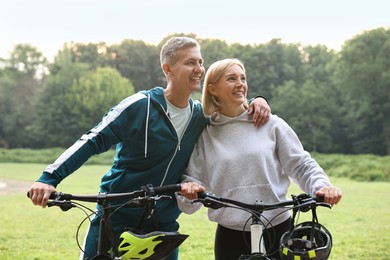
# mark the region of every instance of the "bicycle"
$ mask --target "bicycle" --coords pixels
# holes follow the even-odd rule
[[[63,211],[67,211],[72,208],[80,208],[87,216],[81,222],[76,232],[76,241],[80,250],[83,250],[78,241],[78,234],[82,224],[93,215],[98,213],[75,201],[90,202],[94,202],[101,206],[102,214],[99,225],[99,234],[96,255],[91,258],[93,260],[120,260],[137,259],[162,260],[171,254],[188,236],[177,232],[172,232],[156,231],[145,234],[140,234],[133,230],[125,230],[120,237],[119,243],[116,243],[112,237],[110,217],[119,208],[128,206],[133,207],[145,207],[145,211],[144,219],[150,217],[153,213],[155,203],[162,199],[171,199],[173,197],[165,194],[177,192],[181,190],[181,184],[174,184],[157,187],[150,185],[143,186],[139,189],[131,192],[110,194],[104,193],[100,193],[96,195],[76,195],[60,192],[55,192],[51,194],[49,202],[47,204],[48,207],[58,206]],[[114,207],[108,204],[114,201],[125,201]],[[112,249],[107,253],[107,248]],[[87,209],[91,213],[86,212]],[[26,194],[29,198],[29,193]]]
[[[204,192],[200,192],[197,199],[193,200],[193,203],[201,203],[206,207],[213,209],[219,209],[223,207],[229,207],[249,212],[252,216],[250,229],[251,245],[251,255],[242,254],[238,260],[272,260],[268,257],[272,252],[266,252],[264,244],[263,233],[263,229],[271,226],[271,220],[266,220],[267,224],[262,222],[261,218],[263,211],[281,208],[293,211],[292,219],[294,224],[291,229],[283,234],[280,243],[279,253],[282,259],[292,259],[296,260],[309,259],[328,259],[332,244],[332,238],[330,232],[322,225],[318,221],[316,210],[317,206],[322,206],[331,208],[331,205],[324,203],[322,197],[312,197],[307,194],[303,193],[297,196],[292,194],[292,200],[274,203],[255,203],[249,204],[241,201],[220,197],[210,193]],[[295,218],[299,212],[308,212],[310,210],[312,214],[312,221],[295,224]]]

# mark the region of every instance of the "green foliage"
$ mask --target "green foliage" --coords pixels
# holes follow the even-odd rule
[[[202,39],[193,34],[180,33],[167,36],[157,46],[149,45],[142,41],[126,39],[118,44],[108,45],[104,42],[94,43],[67,43],[57,55],[53,63],[47,65],[46,60],[39,51],[28,45],[17,45],[10,60],[1,59],[0,76],[0,147],[16,148],[21,147],[37,148],[67,146],[71,145],[75,139],[97,124],[110,107],[135,91],[166,85],[165,78],[160,67],[159,52],[162,45],[171,36],[186,36],[197,38],[200,43],[206,68],[217,59],[232,57],[242,60],[246,66],[248,82],[248,97],[263,95],[269,100],[273,112],[287,121],[297,133],[307,150],[325,153],[346,153],[350,154],[369,153],[384,155],[390,154],[390,51],[390,30],[386,28],[378,28],[358,35],[347,41],[340,52],[336,52],[321,45],[309,46],[282,43],[281,39],[274,39],[267,43],[255,45],[228,44],[219,39]],[[128,92],[123,91],[126,80],[129,85]],[[195,93],[193,97],[200,100],[200,93]],[[37,73],[44,77],[37,78]]]
[[[199,42],[201,46],[202,58],[203,56],[204,61],[204,65],[206,69],[215,61],[229,57],[231,57],[230,53],[230,49],[226,42],[221,40],[215,39],[200,39]]]
[[[337,79],[339,86],[343,86],[342,92],[345,96],[345,105],[349,107],[347,116],[349,120],[348,130],[351,143],[351,148],[350,152],[357,153],[364,153],[389,154],[390,150],[390,63],[390,29],[379,28],[359,35],[348,41],[346,43],[340,54],[337,69]]]
[[[98,123],[106,112],[124,98],[134,93],[133,88],[129,80],[122,77],[115,69],[109,68],[99,68],[95,70],[90,70],[87,64],[80,63],[72,61],[72,54],[70,50],[64,50],[57,58],[52,68],[55,73],[47,77],[45,89],[40,93],[39,103],[37,103],[37,116],[40,120],[31,126],[31,130],[34,134],[34,147],[44,147],[61,146],[66,147],[72,144],[79,137]]]
[[[124,78],[114,69],[106,67],[104,68],[98,68],[96,71],[90,72],[78,80],[73,82],[65,96],[65,101],[71,115],[77,119],[73,126],[81,131],[86,131],[99,122],[102,116],[107,113],[110,108],[114,106],[127,96],[134,94],[134,90],[128,79]]]
[[[236,54],[238,58],[243,61],[247,70],[247,75],[250,86],[248,93],[249,96],[253,96],[260,93],[271,100],[273,99],[274,91],[278,86],[282,85],[286,82],[292,80],[296,81],[299,84],[303,75],[301,74],[302,68],[301,55],[299,51],[299,46],[291,44],[282,44],[280,39],[273,39],[273,40],[265,44],[255,46],[249,50],[242,58],[240,53]]]
[[[2,116],[0,118],[0,147],[9,148],[10,146],[10,141],[12,144],[12,133],[14,129],[12,123],[13,119],[11,110],[13,106],[13,103],[11,98],[13,90],[16,84],[16,79],[11,75],[14,73],[9,70],[5,70],[1,72],[0,83],[0,111],[2,112]]]
[[[35,49],[18,45],[6,68],[2,71],[0,79],[0,109],[1,113],[0,122],[0,147],[10,147],[8,148],[22,147],[28,145],[30,136],[28,135],[29,127],[34,121],[35,111],[31,108],[35,105],[38,93],[41,87],[41,82],[35,78],[38,56],[40,53],[35,51]]]
[[[335,59],[334,53],[321,46],[315,47],[306,47],[301,52],[301,65],[303,75],[301,84],[295,80],[291,80],[287,81],[274,90],[273,95],[272,107],[273,111],[288,122],[298,135],[307,150],[320,152],[335,151],[339,151],[340,149],[337,143],[333,142],[332,134],[334,130],[338,129],[340,111],[338,107],[334,105],[337,101],[337,93],[330,91],[334,88],[331,81],[332,71],[325,67]]]
[[[45,86],[42,92],[39,93],[39,99],[36,105],[37,120],[31,126],[31,131],[34,135],[34,141],[30,147],[34,148],[38,147],[69,146],[81,135],[81,131],[76,127],[78,119],[72,114],[69,106],[66,101],[66,97],[73,83],[79,81],[79,79],[88,73],[88,65],[80,63],[73,63],[70,50],[66,49],[57,56],[55,61],[51,68],[52,74],[47,77]],[[85,132],[87,129],[83,129]]]
[[[288,122],[298,135],[302,142],[305,148],[311,151],[316,151],[321,152],[333,150],[331,137],[328,133],[332,131],[332,116],[337,112],[334,107],[330,105],[329,100],[325,100],[323,97],[326,93],[324,85],[317,85],[312,81],[310,80],[299,86],[293,81],[286,82],[286,84],[278,88],[275,94],[276,97],[272,103],[276,114],[283,118]]]
[[[28,44],[17,44],[12,52],[10,57],[8,66],[31,77],[42,76],[38,74],[44,73],[44,69],[47,64],[47,60],[40,51],[38,51],[35,47]]]
[[[133,83],[136,91],[145,89],[149,89],[157,85],[151,85],[154,84],[159,84],[159,79],[161,80],[163,74],[160,68],[159,55],[159,49],[155,46],[145,44],[143,41],[125,40],[120,44],[111,46],[108,51],[112,54],[111,57],[110,65],[119,71],[123,77],[130,79]]]
[[[390,182],[390,156],[361,155],[350,155],[336,154],[328,155],[315,153],[313,156],[318,162],[325,170],[329,176],[348,178],[358,181],[369,182],[375,181]]]
[[[91,43],[85,44],[72,42],[72,43],[65,45],[65,49],[69,49],[71,52],[72,61],[74,62],[88,64],[92,70],[94,70],[100,67],[106,67],[109,63],[108,47],[104,42],[96,43],[98,44]]]

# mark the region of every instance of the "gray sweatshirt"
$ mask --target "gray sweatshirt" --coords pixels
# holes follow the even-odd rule
[[[303,147],[299,139],[291,127],[282,119],[275,115],[271,115],[269,121],[259,128],[254,127],[252,119],[245,112],[237,117],[228,117],[221,114],[213,114],[210,125],[205,128],[199,138],[191,156],[186,172],[183,178],[183,182],[194,181],[198,182],[205,186],[207,191],[219,196],[242,201],[248,203],[260,202],[269,203],[278,202],[287,200],[289,184],[291,180],[298,184],[303,191],[312,195],[322,187],[332,185],[324,171]],[[222,208],[217,210],[209,209],[208,214],[209,219],[231,229],[238,230],[250,230],[250,213],[241,210],[229,208]],[[281,223],[290,217],[290,212],[282,209],[264,211],[262,218],[263,225],[267,228]],[[188,214],[192,214],[200,208],[201,204],[192,203],[182,196],[178,196],[179,209]]]

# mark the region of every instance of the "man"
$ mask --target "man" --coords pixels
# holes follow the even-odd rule
[[[160,55],[161,66],[167,81],[166,88],[157,87],[147,91],[142,91],[125,99],[107,113],[99,124],[84,135],[52,164],[47,167],[37,182],[33,184],[30,190],[30,197],[34,205],[45,207],[50,195],[62,180],[76,170],[93,155],[107,151],[113,145],[117,146],[113,167],[103,176],[100,188],[101,192],[112,193],[126,192],[139,189],[143,185],[150,184],[156,186],[180,183],[181,177],[199,135],[208,122],[208,118],[203,115],[201,104],[191,99],[191,93],[200,89],[200,84],[205,72],[199,44],[196,40],[185,37],[175,37],[168,40],[162,48]],[[180,213],[176,200],[163,200],[156,203],[156,221],[151,218],[141,222],[144,211],[142,208],[122,208],[110,217],[116,239],[122,233],[125,227],[137,227],[141,223],[145,233],[158,229],[162,231],[177,231],[179,226],[176,221]],[[89,259],[96,254],[96,242],[99,225],[99,218],[97,215],[92,221],[86,239],[81,259]],[[254,125],[258,126],[267,120],[270,110],[267,104],[261,97],[252,102],[258,104],[251,109],[254,114]],[[168,259],[177,259],[177,251]]]

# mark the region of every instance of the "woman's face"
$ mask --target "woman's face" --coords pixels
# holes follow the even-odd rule
[[[216,97],[218,102],[221,106],[220,108],[220,112],[228,116],[237,116],[245,111],[244,102],[246,101],[247,89],[246,75],[242,68],[239,65],[235,64],[233,66],[229,67],[226,71],[221,77],[218,82],[210,86],[210,93]]]

